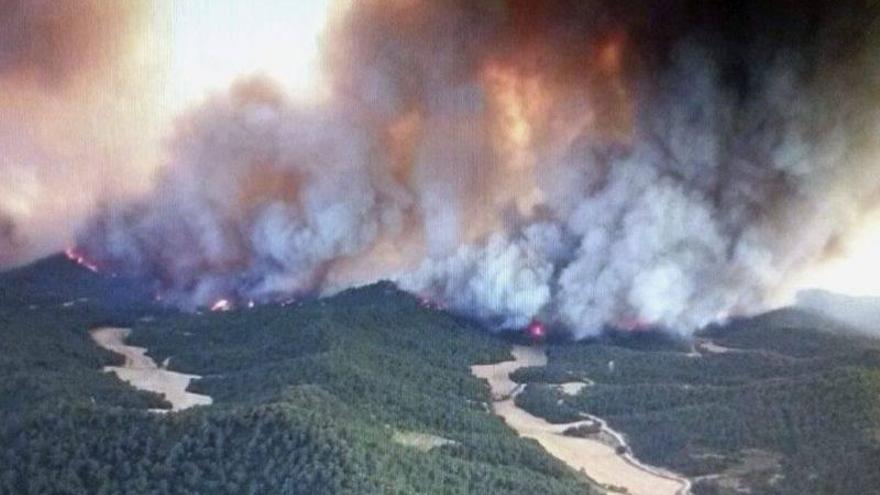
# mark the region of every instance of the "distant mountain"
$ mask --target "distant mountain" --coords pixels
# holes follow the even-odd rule
[[[814,311],[860,330],[880,336],[880,297],[862,296],[850,296],[817,289],[800,291],[797,295],[796,303],[798,307]]]

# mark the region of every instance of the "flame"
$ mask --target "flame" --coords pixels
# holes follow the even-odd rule
[[[211,306],[210,310],[214,312],[224,312],[233,310],[232,303],[228,299],[220,299]]]
[[[420,305],[424,308],[432,310],[443,310],[444,308],[442,304],[438,301],[426,295],[420,295],[416,297],[418,297]]]
[[[636,332],[649,330],[654,326],[649,322],[636,317],[625,317],[617,321],[614,326],[616,329],[631,332]]]
[[[79,252],[75,246],[72,246],[65,249],[64,253],[67,258],[77,264],[95,273],[99,272],[98,266],[86,258]]]
[[[496,120],[492,123],[495,148],[503,158],[503,163],[511,173],[506,180],[516,182],[504,187],[513,195],[512,199],[522,211],[527,211],[541,202],[542,196],[534,176],[536,161],[533,145],[542,116],[547,115],[552,98],[537,75],[522,75],[515,67],[498,62],[491,62],[485,68],[482,74],[482,83],[486,92]]]
[[[506,152],[515,156],[508,163],[512,168],[523,169],[531,164],[530,155],[525,154],[534,134],[533,123],[547,112],[551,97],[537,75],[521,75],[517,68],[498,62],[491,62],[485,68],[483,74],[483,83],[490,99],[490,103],[496,110],[498,120],[495,124],[498,129],[499,146]]]
[[[546,335],[546,328],[544,324],[539,321],[535,320],[528,325],[526,330],[528,334],[532,339],[537,340],[543,339]]]
[[[521,80],[513,69],[497,64],[490,64],[486,69],[484,78],[494,105],[499,109],[501,134],[507,145],[516,150],[524,148],[529,142],[531,138],[531,130],[530,120],[527,109],[527,104],[524,98],[525,81]]]

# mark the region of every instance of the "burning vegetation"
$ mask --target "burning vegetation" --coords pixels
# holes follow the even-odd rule
[[[232,310],[233,306],[231,302],[227,299],[220,299],[211,306],[210,310],[214,312],[224,312]]]
[[[90,261],[75,247],[68,247],[64,252],[67,259],[95,273],[99,273],[99,269],[97,265]]]
[[[547,335],[547,331],[543,323],[539,321],[535,320],[530,323],[526,328],[525,331],[528,337],[535,343],[541,342],[545,339]]]
[[[153,193],[129,202],[110,202],[81,233],[78,246],[91,262],[155,280],[167,302],[189,308],[210,306],[222,297],[234,304],[288,300],[388,278],[437,304],[502,329],[522,329],[535,319],[580,337],[596,334],[607,324],[636,328],[663,327],[686,333],[732,313],[759,311],[784,289],[789,279],[822,259],[874,209],[880,189],[878,144],[873,137],[880,126],[876,8],[866,1],[813,2],[795,7],[785,0],[753,0],[730,7],[693,1],[653,2],[363,0],[332,17],[323,38],[321,63],[327,80],[328,97],[320,103],[295,102],[269,80],[250,79],[212,97],[179,120]]]

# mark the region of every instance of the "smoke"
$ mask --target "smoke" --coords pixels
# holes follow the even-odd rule
[[[391,278],[410,291],[498,328],[518,328],[536,318],[583,338],[611,325],[626,327],[653,325],[685,333],[732,314],[762,310],[795,274],[827,256],[877,204],[880,185],[878,143],[880,96],[877,7],[868,2],[751,1],[729,6],[706,2],[361,0],[332,20],[323,40],[323,64],[329,83],[329,101],[311,106],[290,101],[267,80],[243,81],[180,119],[154,192],[142,200],[108,204],[78,239],[87,256],[108,271],[128,271],[151,277],[164,298],[185,307],[205,306],[217,299],[269,301]]]
[[[0,74],[6,77],[15,76],[31,79],[48,86],[58,86],[71,83],[71,79],[81,76],[85,72],[102,70],[116,58],[123,55],[119,52],[123,47],[117,44],[135,25],[131,21],[138,13],[139,8],[135,2],[103,2],[96,0],[82,0],[75,2],[54,2],[43,0],[3,0],[0,4]]]
[[[8,260],[11,260],[17,248],[18,241],[16,237],[15,226],[11,219],[3,215],[0,215],[0,263],[4,263]]]
[[[0,267],[17,264],[54,251],[73,240],[77,227],[90,213],[97,200],[124,197],[146,183],[150,173],[144,164],[151,152],[151,100],[143,93],[155,71],[146,70],[146,59],[135,53],[149,8],[143,0],[119,2],[100,0],[0,0],[0,216],[5,234],[0,236]],[[14,224],[15,242],[10,241],[11,233]]]

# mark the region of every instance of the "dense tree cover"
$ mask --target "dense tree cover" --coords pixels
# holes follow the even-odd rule
[[[114,275],[98,275],[72,262],[61,254],[38,261],[32,265],[0,273],[0,307],[34,310],[50,308],[66,305],[83,311],[89,309],[92,317],[101,320],[97,323],[124,322],[133,315],[146,311],[157,312],[164,311],[153,303],[154,294],[150,285],[142,281]]]
[[[793,310],[783,310],[751,319],[738,320],[724,326],[710,328],[700,336],[731,349],[724,353],[701,352],[700,356],[667,350],[637,350],[599,342],[549,347],[547,368],[524,370],[516,375],[517,380],[531,383],[516,401],[523,407],[554,422],[571,421],[584,411],[607,419],[612,426],[626,434],[636,455],[648,462],[670,467],[697,479],[696,494],[735,493],[732,487],[724,488],[709,474],[736,475],[742,485],[759,494],[799,494],[880,493],[880,341],[851,333],[829,321]],[[597,382],[573,398],[546,384],[587,377]],[[780,465],[744,468],[755,451],[781,456]]]
[[[127,281],[100,277],[57,258],[27,269],[0,275],[0,332],[5,346],[0,356],[0,494],[70,493],[183,494],[207,493],[362,494],[533,494],[582,494],[589,491],[578,475],[544,452],[535,442],[521,439],[488,410],[488,386],[470,375],[468,365],[509,358],[509,345],[443,313],[423,307],[416,300],[385,283],[352,291],[327,299],[223,313],[180,314],[118,295]],[[206,376],[192,388],[215,397],[215,405],[172,414],[149,413],[145,409],[163,405],[160,398],[135,391],[100,369],[120,358],[91,344],[86,329],[108,323],[133,325],[132,344],[148,347],[157,362],[170,357],[171,368]],[[426,432],[455,442],[426,452],[393,442],[394,431]]]
[[[567,468],[545,454],[535,443],[518,439],[503,423],[488,412],[488,391],[485,384],[471,375],[468,367],[474,363],[509,359],[508,346],[498,339],[458,321],[446,313],[422,307],[417,299],[401,292],[388,283],[344,292],[330,299],[305,302],[292,306],[262,306],[249,311],[187,316],[173,323],[163,318],[138,324],[131,342],[149,348],[158,361],[170,356],[173,367],[205,376],[192,389],[215,397],[215,408],[235,408],[250,404],[289,403],[292,391],[308,384],[337,400],[324,412],[350,424],[367,423],[383,427],[376,435],[387,439],[391,430],[427,432],[457,442],[428,453],[443,463],[454,462],[452,472],[460,472],[465,465],[476,466],[488,476],[487,466],[504,467],[516,480],[542,484],[554,479],[568,480],[556,487],[533,485],[538,492],[563,493],[574,487]],[[521,484],[502,492],[527,493],[526,485]],[[437,473],[435,479],[451,483],[449,472]],[[410,492],[431,491],[429,487],[409,486]],[[399,464],[399,459],[387,457],[388,463]],[[415,472],[428,472],[423,466]],[[482,489],[467,493],[484,493]]]
[[[531,441],[521,439],[489,412],[487,386],[470,375],[468,365],[508,359],[508,344],[444,313],[421,306],[417,300],[384,283],[342,293],[332,298],[222,313],[180,314],[154,305],[137,281],[98,276],[57,257],[28,268],[0,274],[0,494],[59,493],[260,493],[343,494],[586,493],[581,479]],[[583,411],[600,416],[627,435],[637,456],[695,477],[695,493],[730,495],[732,485],[718,482],[726,476],[757,494],[880,493],[880,350],[880,343],[813,315],[789,309],[710,328],[699,337],[732,349],[727,353],[691,352],[690,342],[656,333],[611,333],[588,342],[548,345],[549,366],[518,371],[514,378],[530,384],[517,400],[524,408],[558,423],[576,420]],[[191,388],[214,397],[216,405],[164,416],[145,409],[168,406],[161,398],[134,390],[100,369],[121,359],[91,343],[86,329],[107,324],[133,326],[132,344],[146,346],[158,362],[170,357],[171,368],[205,376]],[[426,452],[393,442],[395,431],[422,432],[455,442]],[[549,384],[588,378],[597,383],[572,398]]]
[[[101,371],[104,366],[122,364],[122,357],[93,345],[86,332],[88,328],[119,321],[119,314],[110,314],[101,307],[96,298],[87,297],[98,295],[89,287],[97,276],[62,259],[52,258],[29,271],[21,270],[0,275],[0,399],[0,411],[31,409],[62,402],[89,403],[98,405],[134,407],[163,407],[168,406],[160,397],[136,391]],[[59,278],[84,279],[83,291],[78,293],[74,290],[60,291],[54,284],[45,292],[41,292],[38,285],[27,281],[49,278],[49,273],[57,273]],[[21,299],[27,294],[33,294],[34,305]]]

